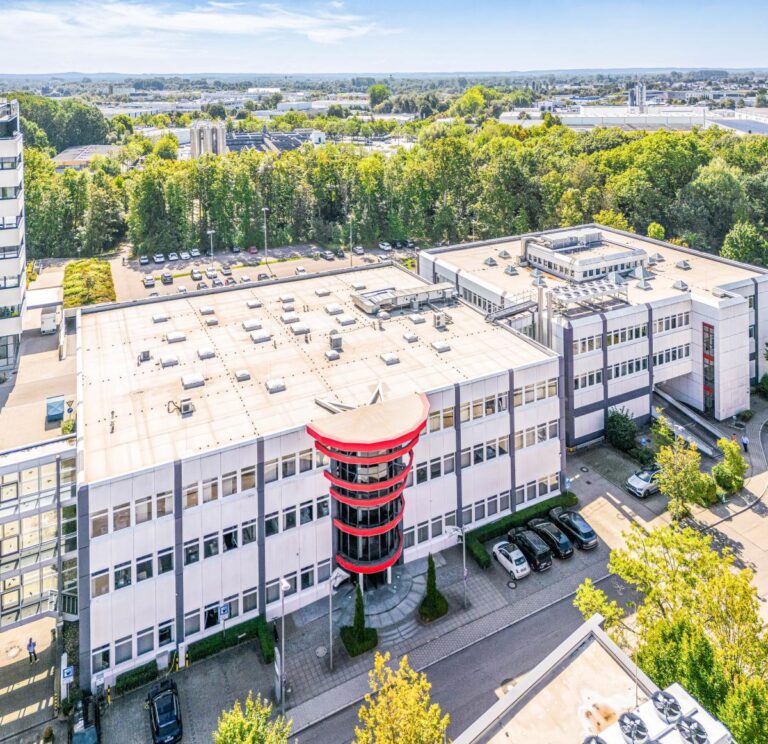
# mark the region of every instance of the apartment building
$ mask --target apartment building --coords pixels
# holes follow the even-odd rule
[[[566,444],[571,448],[601,437],[607,410],[623,406],[639,419],[647,419],[654,405],[655,389],[721,421],[749,407],[749,387],[767,370],[763,354],[768,335],[768,276],[763,269],[598,225],[589,225],[422,252],[419,258],[419,274],[431,281],[452,283],[461,297],[488,318],[525,333],[562,355],[564,362],[563,390],[566,403]]]
[[[22,329],[22,317],[25,306],[25,262],[26,258],[25,243],[23,177],[23,144],[19,121],[18,102],[0,98],[0,371],[13,367],[17,357]]]

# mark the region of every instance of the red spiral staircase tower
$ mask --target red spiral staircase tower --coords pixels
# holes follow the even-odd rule
[[[329,461],[324,475],[330,482],[330,493],[334,501],[335,559],[339,566],[352,573],[370,575],[384,571],[397,562],[403,550],[402,521],[405,507],[403,493],[413,462],[413,450],[426,423],[430,404],[425,394],[413,394],[402,398],[380,402],[336,414],[308,425],[307,432],[314,438],[316,447]]]

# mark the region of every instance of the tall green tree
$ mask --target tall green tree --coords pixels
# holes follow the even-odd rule
[[[274,721],[271,717],[272,711],[272,705],[259,696],[254,699],[252,692],[249,692],[243,710],[238,699],[231,710],[222,711],[218,719],[217,730],[212,733],[213,744],[288,744],[291,734],[292,722],[279,715]]]

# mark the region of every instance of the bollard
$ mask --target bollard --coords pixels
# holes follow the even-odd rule
[[[189,651],[187,648],[185,656],[185,666],[188,667],[190,666],[190,660]]]
[[[107,686],[107,692],[106,697],[107,705],[111,705],[111,686]]]

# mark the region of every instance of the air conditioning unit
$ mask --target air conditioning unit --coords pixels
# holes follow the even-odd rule
[[[138,360],[141,363],[149,361],[151,359],[151,355],[149,350],[143,350],[139,353]]]
[[[179,409],[182,416],[192,415],[194,408],[191,398],[185,398],[180,400]]]
[[[434,327],[439,330],[444,330],[447,326],[447,319],[445,313],[439,312],[434,314],[433,321]]]
[[[341,335],[337,332],[332,332],[329,336],[330,349],[341,352],[343,348],[343,340]]]

